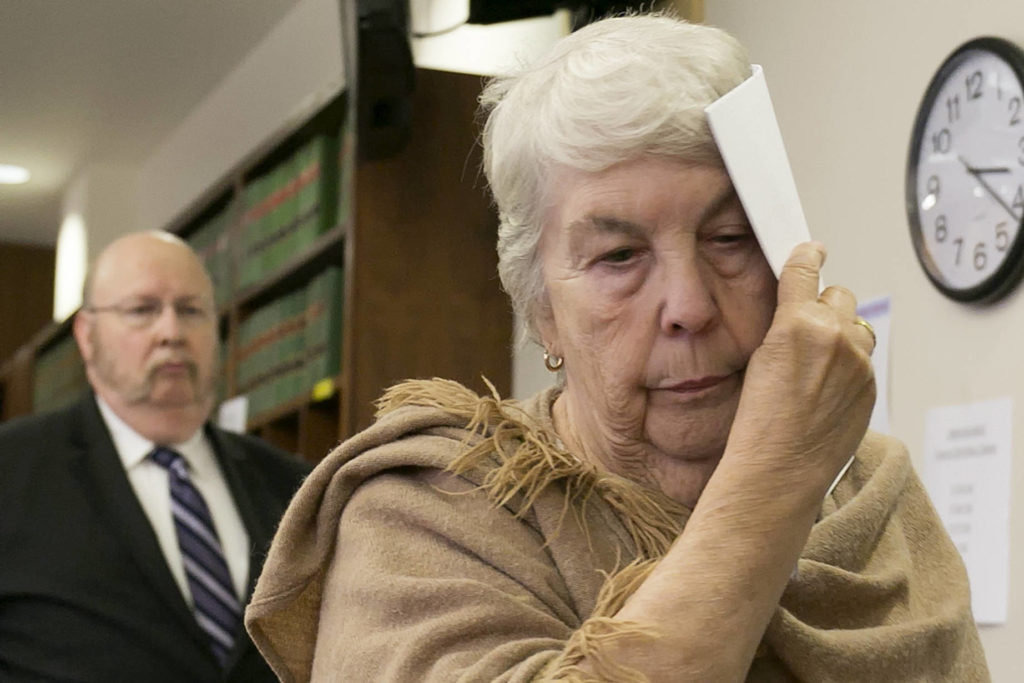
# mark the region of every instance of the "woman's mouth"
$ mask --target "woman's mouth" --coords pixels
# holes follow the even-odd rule
[[[710,399],[721,394],[724,389],[733,386],[731,381],[736,377],[736,373],[721,375],[709,375],[683,380],[666,379],[656,385],[653,390],[655,394],[659,394],[665,398],[670,398],[673,402],[681,400],[685,401]]]
[[[730,375],[718,375],[716,376],[709,376],[688,380],[666,386],[658,387],[680,393],[697,393],[720,384],[727,379]]]

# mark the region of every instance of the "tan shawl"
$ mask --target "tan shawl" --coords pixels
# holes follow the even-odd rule
[[[283,681],[499,681],[588,680],[572,665],[585,655],[597,665],[598,680],[643,680],[602,657],[602,641],[619,636],[607,621],[683,528],[689,512],[660,495],[622,478],[596,472],[562,450],[549,419],[553,388],[522,404],[477,395],[454,382],[412,381],[394,387],[383,397],[377,423],[334,450],[307,479],[283,518],[245,619],[254,642]],[[989,681],[971,612],[965,570],[898,442],[869,432],[851,468],[828,499],[750,669],[748,681]]]

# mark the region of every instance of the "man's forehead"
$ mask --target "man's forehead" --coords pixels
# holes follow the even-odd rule
[[[115,253],[107,254],[105,259],[98,262],[93,282],[93,293],[126,296],[150,296],[160,298],[170,295],[176,299],[190,297],[200,298],[211,296],[211,285],[204,269],[199,261],[187,253],[168,251],[161,253],[148,251],[120,257]]]

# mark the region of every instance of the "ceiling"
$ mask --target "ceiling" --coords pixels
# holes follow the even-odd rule
[[[190,111],[279,22],[298,0],[0,0],[0,162],[26,166],[33,178],[24,185],[0,185],[0,242],[54,245],[59,225],[63,192],[78,171],[94,163],[140,164]]]

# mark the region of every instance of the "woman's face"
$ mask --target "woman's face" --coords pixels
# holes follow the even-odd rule
[[[721,456],[738,403],[747,361],[764,337],[774,313],[776,281],[762,253],[726,172],[716,167],[688,165],[658,158],[641,158],[598,173],[563,171],[552,177],[540,248],[549,306],[542,312],[538,326],[548,349],[565,359],[566,386],[561,398],[570,443],[604,466],[634,479],[649,480],[677,499],[695,500]]]

